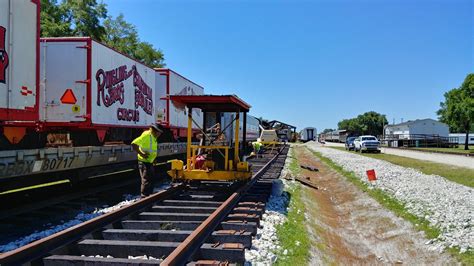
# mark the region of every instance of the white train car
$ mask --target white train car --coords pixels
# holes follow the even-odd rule
[[[170,95],[204,95],[204,88],[174,71],[170,69],[157,68],[156,70],[156,79],[155,79],[157,91],[155,95],[155,112],[156,122],[171,130],[175,137],[184,138],[186,137],[188,119],[186,111],[184,107],[168,99]],[[197,125],[193,124],[193,128],[196,133],[203,125],[203,114],[201,110],[195,109],[193,112],[193,119],[196,121]]]
[[[260,123],[258,119],[253,116],[247,114],[246,129],[246,141],[255,141],[259,138],[260,134]],[[221,117],[221,126],[224,131],[225,139],[227,142],[232,143],[234,139],[234,135],[235,129],[234,131],[233,125],[226,128],[223,127],[230,124],[235,118],[235,114],[231,113],[223,113]],[[240,112],[239,129],[239,139],[243,141],[243,130],[244,122],[243,120],[244,114]]]
[[[40,32],[39,28],[40,22],[40,0],[0,0],[0,125],[6,140],[11,143],[18,143],[25,136],[27,126],[35,123],[38,117],[38,99],[39,95],[38,90],[38,80],[39,70],[38,66],[39,42]]]
[[[155,70],[88,37],[72,37],[68,38],[41,38],[41,50],[40,69],[41,83],[40,120],[49,131],[69,129],[74,143],[80,145],[99,145],[105,141],[122,141],[129,142],[151,124],[155,122],[154,116],[155,74]]]
[[[317,129],[313,127],[307,127],[300,131],[300,140],[304,142],[311,141],[312,141],[316,140],[317,136]]]

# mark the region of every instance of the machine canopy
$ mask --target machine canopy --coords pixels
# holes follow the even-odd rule
[[[196,108],[200,109],[204,112],[248,112],[251,106],[241,99],[235,95],[173,95],[169,97],[172,101],[180,103],[185,105],[189,108]]]

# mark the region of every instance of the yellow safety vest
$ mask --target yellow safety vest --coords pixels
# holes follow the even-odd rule
[[[258,151],[258,149],[259,151],[262,145],[260,142],[254,142],[252,143],[254,148],[254,149]]]
[[[132,144],[134,144],[138,145],[141,151],[149,154],[147,158],[143,158],[140,154],[136,154],[138,155],[138,160],[142,162],[151,163],[153,163],[156,157],[157,157],[158,149],[158,144],[156,138],[152,135],[150,130],[148,130],[143,132],[141,136],[132,141]]]

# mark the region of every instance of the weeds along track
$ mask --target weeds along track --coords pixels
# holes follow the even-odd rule
[[[248,159],[252,166],[253,175],[251,180],[245,184],[225,182],[202,182],[196,185],[175,184],[165,190],[126,206],[17,249],[0,255],[0,264],[4,265],[31,262],[47,265],[96,264],[121,265],[156,264],[171,265],[221,263],[241,263],[245,261],[244,250],[251,247],[252,235],[255,235],[268,198],[271,193],[272,181],[280,177],[289,147],[285,146],[278,150],[264,155],[260,158]]]

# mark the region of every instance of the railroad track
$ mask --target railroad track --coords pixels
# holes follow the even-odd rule
[[[250,159],[254,173],[250,182],[243,184],[220,182],[202,182],[197,186],[178,184],[128,206],[96,218],[20,248],[0,255],[0,264],[5,265],[31,262],[47,265],[97,264],[124,265],[146,264],[181,265],[189,263],[198,265],[226,263],[243,263],[245,259],[245,248],[250,248],[252,237],[256,232],[267,200],[271,192],[273,179],[278,178],[283,167],[288,147],[283,147],[277,154],[265,155],[261,158]]]
[[[2,204],[0,210],[0,253],[14,248],[23,242],[32,241],[40,237],[45,234],[49,234],[60,229],[66,221],[80,220],[85,218],[84,214],[91,216],[98,210],[115,205],[125,199],[124,195],[132,193],[131,187],[135,187],[138,193],[139,181],[132,171],[124,171],[83,181],[82,183],[73,185],[67,182],[56,185],[1,195],[0,202],[7,202],[10,204]]]

